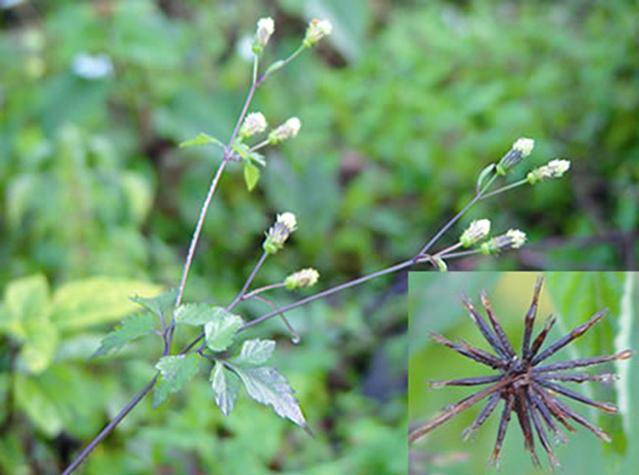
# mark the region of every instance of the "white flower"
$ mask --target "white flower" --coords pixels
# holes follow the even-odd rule
[[[240,130],[240,136],[244,138],[250,137],[256,134],[261,133],[265,131],[268,125],[266,120],[263,114],[259,112],[255,112],[247,115],[244,121]]]
[[[294,137],[298,134],[301,127],[301,123],[300,119],[296,117],[292,117],[272,131],[269,135],[268,139],[270,144],[276,144],[288,139]]]
[[[270,17],[265,17],[258,20],[257,25],[256,38],[259,43],[264,47],[268,42],[275,29],[274,20]]]
[[[545,165],[532,170],[527,176],[528,182],[532,185],[544,180],[562,177],[570,168],[571,162],[567,160],[556,159],[549,162]]]
[[[513,150],[520,152],[523,158],[529,156],[533,149],[535,143],[533,139],[529,138],[522,137],[522,138],[517,139],[514,143],[512,147]]]
[[[307,268],[296,272],[290,275],[286,278],[284,282],[285,286],[288,290],[293,290],[299,288],[308,287],[312,286],[316,284],[319,278],[319,272],[312,268]]]
[[[309,23],[306,32],[303,44],[308,47],[312,46],[322,39],[324,37],[332,33],[332,25],[330,21],[326,20],[313,19]]]
[[[254,53],[259,55],[267,44],[272,34],[274,33],[275,27],[273,19],[269,17],[259,19],[257,23],[257,28],[254,40],[253,39],[252,49]]]
[[[481,219],[470,222],[472,223],[468,227],[462,234],[459,241],[465,247],[470,247],[483,239],[489,234],[491,225],[490,220],[486,219]]]
[[[295,215],[289,211],[281,214],[277,215],[276,222],[271,226],[266,234],[266,238],[263,243],[263,250],[269,254],[274,254],[280,250],[292,232],[294,232],[297,228],[297,221]]]
[[[480,247],[480,251],[484,254],[494,254],[499,252],[504,249],[517,249],[522,247],[525,243],[527,238],[525,233],[523,231],[516,229],[509,229],[506,233],[491,239],[483,243]]]
[[[297,228],[297,222],[296,217],[293,213],[289,212],[285,212],[277,216],[277,223],[281,223],[289,229],[289,232],[294,232]]]
[[[525,233],[520,230],[516,229],[511,229],[505,234],[511,240],[510,247],[514,249],[520,248],[526,243],[527,237]]]
[[[503,156],[498,164],[497,163],[496,170],[497,174],[502,176],[506,175],[508,171],[521,162],[523,158],[527,157],[532,151],[534,147],[534,140],[529,138],[522,137],[516,140],[509,151]]]

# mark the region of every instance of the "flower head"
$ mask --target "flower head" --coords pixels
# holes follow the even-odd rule
[[[485,238],[489,234],[491,225],[490,220],[486,219],[481,219],[470,222],[472,223],[468,227],[462,234],[459,241],[464,247],[470,247]]]
[[[254,54],[260,54],[265,46],[266,46],[271,36],[274,32],[275,28],[273,19],[270,17],[266,17],[258,20],[257,24],[257,28],[254,41],[252,47]]]
[[[263,114],[259,112],[255,112],[247,115],[242,125],[239,133],[242,138],[247,138],[265,131],[268,125],[266,120]]]
[[[523,231],[516,229],[510,229],[504,234],[495,237],[487,241],[480,246],[480,251],[484,254],[494,254],[506,249],[517,249],[522,247],[525,243],[527,238],[525,233]]]
[[[528,182],[532,185],[545,180],[562,177],[570,168],[571,162],[567,160],[556,159],[549,162],[545,165],[537,168],[528,173],[527,178]]]
[[[301,123],[300,119],[296,117],[292,117],[272,131],[269,135],[268,138],[270,144],[277,144],[287,139],[295,137],[298,133],[301,127]]]
[[[330,21],[326,20],[313,19],[309,22],[303,43],[306,47],[310,47],[314,45],[324,37],[330,35],[332,32],[332,25]]]
[[[277,215],[276,222],[271,226],[266,234],[266,237],[263,243],[263,250],[269,254],[274,254],[280,250],[292,232],[294,232],[297,228],[297,223],[295,215],[289,211],[281,214]]]
[[[319,274],[318,271],[312,268],[307,268],[296,272],[290,275],[286,278],[284,282],[285,286],[288,290],[292,290],[306,287],[310,287],[316,284],[319,278]]]
[[[502,175],[506,175],[508,171],[519,163],[532,152],[534,145],[534,140],[529,138],[522,137],[516,140],[509,151],[504,155],[496,167],[497,174]]]

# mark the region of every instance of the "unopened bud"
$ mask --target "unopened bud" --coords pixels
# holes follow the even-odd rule
[[[497,174],[502,175],[506,175],[508,171],[519,163],[531,153],[534,147],[534,140],[529,138],[523,138],[523,137],[516,140],[509,151],[504,155],[496,167]]]
[[[243,138],[247,138],[265,131],[268,125],[266,120],[263,114],[259,112],[255,112],[247,115],[244,121],[240,130],[240,136]]]
[[[297,224],[295,214],[286,211],[285,213],[277,215],[276,222],[271,226],[266,234],[266,238],[263,243],[263,249],[269,254],[274,254],[280,250],[292,232],[294,232],[297,228]]]
[[[526,234],[518,229],[511,229],[504,234],[495,237],[484,243],[480,247],[480,251],[484,254],[494,254],[506,249],[517,249],[523,246],[526,241]]]
[[[288,290],[292,290],[306,287],[310,287],[316,284],[319,278],[319,274],[318,271],[312,268],[306,268],[292,274],[287,277],[284,282],[285,286]]]
[[[537,168],[528,173],[527,178],[528,183],[532,185],[545,180],[562,177],[570,168],[571,162],[567,160],[556,159],[549,162],[545,165]]]
[[[486,219],[482,219],[478,220],[472,221],[468,228],[463,232],[459,240],[463,247],[470,247],[485,238],[489,234],[491,225],[490,220]]]
[[[268,140],[270,144],[277,144],[287,139],[295,137],[298,133],[301,127],[301,123],[300,119],[296,117],[292,117],[272,131],[268,136]]]
[[[258,20],[256,34],[252,47],[254,54],[260,54],[268,42],[270,38],[273,33],[275,28],[273,19],[269,17],[265,17]]]
[[[330,21],[326,20],[313,19],[309,22],[303,42],[304,46],[309,47],[313,46],[319,41],[326,36],[331,34],[332,30],[332,25]]]

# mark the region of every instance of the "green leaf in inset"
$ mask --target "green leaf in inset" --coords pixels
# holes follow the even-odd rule
[[[136,295],[130,298],[131,301],[139,305],[153,313],[155,315],[161,318],[169,311],[173,309],[176,299],[177,293],[177,289],[172,289],[153,297],[143,297]]]
[[[276,342],[272,340],[252,339],[244,342],[240,354],[232,361],[235,363],[241,365],[259,365],[264,363],[270,359],[276,346]]]
[[[206,345],[212,350],[218,352],[226,350],[233,342],[236,332],[243,326],[244,322],[240,316],[228,313],[206,323],[204,328],[205,332]]]
[[[222,307],[199,303],[182,304],[175,312],[175,318],[176,322],[196,326],[203,325],[213,320],[220,319],[232,314]]]
[[[605,308],[609,310],[608,315],[582,337],[576,340],[566,349],[571,358],[581,358],[615,353],[615,340],[622,330],[620,318],[626,278],[626,273],[620,272],[547,272],[546,277],[548,290],[559,313],[562,331],[566,332],[583,323],[595,313]],[[613,441],[604,447],[622,455],[627,451],[628,439],[620,418],[613,418],[606,414],[598,414],[598,425],[611,435]],[[584,387],[585,394],[593,399],[613,402],[618,400],[617,386],[590,385]]]
[[[308,427],[298,402],[295,397],[293,391],[285,377],[272,367],[247,368],[243,368],[232,366],[240,378],[250,397],[262,404],[272,407],[279,416],[286,418],[305,428]]]
[[[224,369],[224,363],[220,361],[216,361],[215,365],[211,372],[210,379],[215,396],[215,400],[222,413],[226,416],[230,414],[234,407],[239,390],[239,385],[238,376]]]
[[[96,351],[93,356],[100,356],[106,354],[111,351],[120,349],[127,343],[145,335],[152,333],[155,328],[156,317],[150,313],[141,313],[125,318],[117,328],[105,336],[101,342],[100,346]]]
[[[205,133],[199,133],[196,137],[182,142],[179,145],[180,148],[184,148],[212,144],[219,146],[220,148],[224,148],[224,144],[219,140]]]
[[[245,181],[248,191],[252,191],[258,183],[260,176],[260,171],[258,167],[249,162],[245,162],[244,167],[244,177]]]
[[[199,366],[199,360],[197,354],[187,354],[189,355],[166,356],[161,358],[156,365],[161,374],[158,382],[155,387],[153,402],[153,406],[156,407],[164,401],[171,394],[180,391],[187,382],[198,372]]]

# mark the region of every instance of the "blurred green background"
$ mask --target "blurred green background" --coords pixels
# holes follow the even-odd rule
[[[470,197],[478,170],[501,156],[517,136],[534,136],[538,145],[527,163],[533,167],[558,156],[573,159],[570,177],[480,204],[472,216],[492,218],[496,231],[517,226],[529,233],[531,245],[515,254],[455,262],[458,268],[635,268],[637,245],[639,56],[635,1],[496,2],[319,0],[209,1],[146,0],[44,1],[0,0],[0,284],[3,300],[0,327],[0,473],[55,472],[143,383],[158,352],[158,342],[142,342],[114,357],[86,362],[102,335],[133,308],[125,300],[132,292],[175,286],[193,225],[219,155],[210,149],[179,150],[176,144],[202,131],[226,139],[242,104],[251,69],[245,50],[259,16],[273,16],[277,30],[265,54],[266,62],[283,57],[298,45],[310,17],[329,18],[334,25],[333,35],[269,81],[259,92],[254,105],[274,125],[295,114],[304,122],[299,137],[267,153],[268,165],[257,191],[246,193],[240,169],[228,171],[210,213],[186,298],[226,303],[242,283],[257,256],[260,237],[277,211],[296,211],[301,225],[290,246],[266,267],[257,284],[272,282],[303,266],[317,266],[325,286],[371,271],[412,255],[420,244]],[[211,473],[299,473],[403,473],[405,446],[405,310],[402,277],[379,282],[291,314],[304,342],[295,348],[277,323],[259,331],[279,336],[278,364],[296,387],[318,438],[313,441],[263,408],[245,404],[229,419],[222,421],[204,381],[164,410],[141,406],[91,458],[86,473],[190,473],[201,470]],[[247,316],[259,315],[263,308],[246,306]],[[453,231],[453,237],[468,223],[469,216]]]
[[[475,392],[475,388],[451,387],[436,390],[428,389],[427,381],[493,374],[490,370],[429,339],[428,332],[435,331],[453,340],[463,339],[483,349],[490,349],[460,303],[460,295],[467,294],[479,309],[479,291],[484,288],[488,293],[493,309],[515,348],[520,348],[523,331],[523,320],[530,303],[537,273],[529,272],[456,272],[441,274],[412,272],[409,277],[409,422],[416,425],[433,417],[443,408]],[[639,274],[632,272],[544,272],[545,284],[540,301],[535,336],[550,313],[557,315],[558,321],[550,335],[552,341],[585,321],[597,311],[606,307],[610,310],[609,316],[583,336],[552,357],[553,361],[609,354],[626,348],[636,349],[639,344],[639,328],[636,324],[639,307]],[[626,362],[589,368],[588,373],[615,371],[621,378],[611,386],[595,383],[579,385],[570,384],[572,388],[595,399],[614,402],[621,408],[620,415],[612,416],[567,400],[569,405],[611,434],[613,440],[611,444],[604,443],[580,425],[574,434],[568,433],[568,443],[553,446],[565,473],[628,475],[634,473],[639,462],[639,360],[633,358]],[[461,433],[475,418],[485,403],[479,403],[413,444],[410,450],[411,474],[436,473],[458,475],[482,473],[517,473],[524,474],[547,473],[548,468],[536,471],[523,447],[523,436],[514,418],[509,425],[503,449],[500,472],[487,463],[495,442],[501,405],[469,442],[462,442]],[[538,446],[538,454],[545,467],[549,466],[542,448]]]

